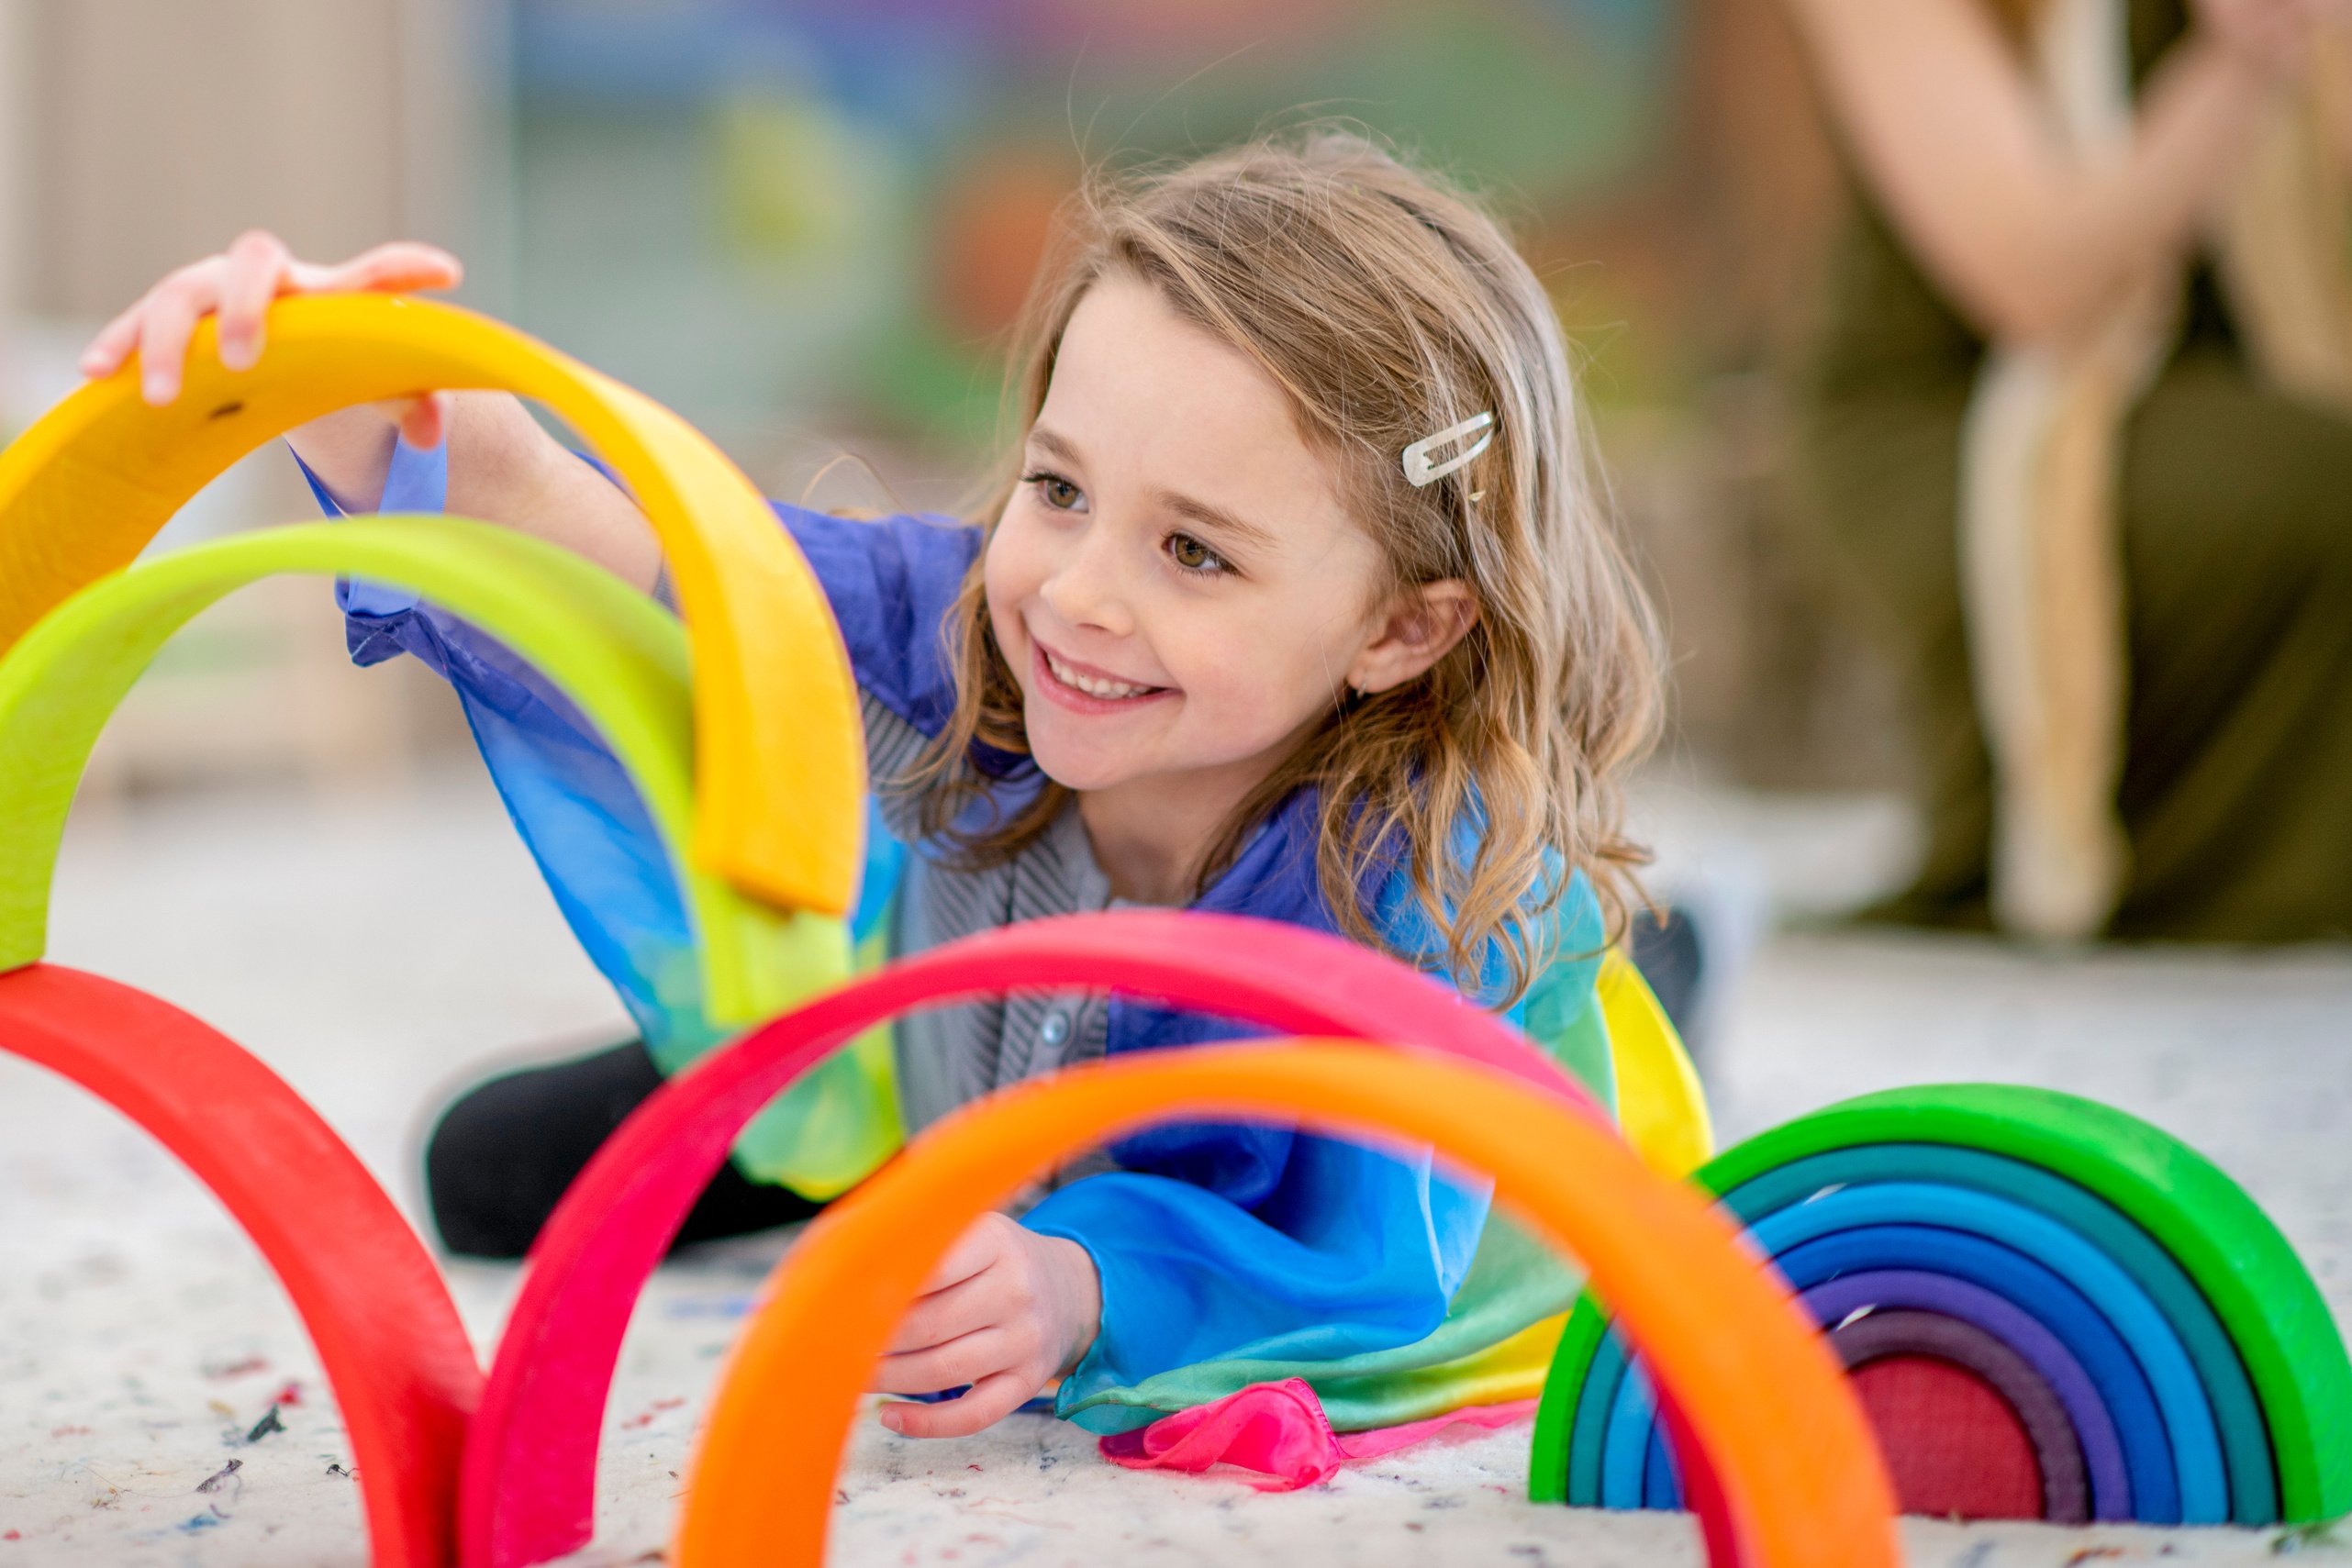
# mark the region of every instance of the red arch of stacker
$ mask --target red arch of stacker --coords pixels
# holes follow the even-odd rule
[[[287,1291],[318,1352],[351,1439],[374,1568],[445,1568],[453,1562],[453,1507],[465,1434],[484,1378],[440,1273],[417,1234],[350,1148],[295,1091],[258,1059],[202,1021],[142,991],[70,968],[40,962],[0,975],[0,1049],[55,1072],[104,1099],[145,1129],[210,1188],[251,1238]]]

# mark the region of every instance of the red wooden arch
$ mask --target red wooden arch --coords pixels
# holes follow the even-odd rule
[[[483,1374],[440,1274],[420,1239],[351,1149],[295,1092],[257,1058],[196,1018],[146,993],[67,967],[39,963],[0,975],[0,1048],[74,1081],[140,1125],[212,1190],[254,1241],[285,1288],[317,1348],[351,1438],[375,1568],[449,1568],[454,1559],[453,1505],[467,1423],[479,1399]]]

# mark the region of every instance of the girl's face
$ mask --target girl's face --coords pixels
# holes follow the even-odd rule
[[[1250,358],[1176,315],[1149,284],[1115,275],[1092,285],[1066,325],[1047,397],[1025,441],[1023,475],[988,544],[983,576],[992,630],[1023,690],[1027,740],[1039,767],[1060,784],[1090,793],[1163,782],[1203,787],[1234,801],[1270,773],[1350,684],[1376,691],[1418,675],[1468,628],[1468,594],[1456,584],[1425,586],[1401,609],[1384,604],[1378,548],[1343,506],[1331,464],[1301,438],[1283,390]]]

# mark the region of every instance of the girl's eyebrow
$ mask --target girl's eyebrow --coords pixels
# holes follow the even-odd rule
[[[1051,428],[1039,425],[1033,425],[1029,433],[1029,441],[1053,458],[1078,466],[1083,466],[1084,460],[1074,443]]]
[[[1271,549],[1276,542],[1273,533],[1223,507],[1180,493],[1163,489],[1155,492],[1153,498],[1158,506],[1201,525],[1215,528],[1243,543]],[[1047,427],[1034,424],[1029,433],[1029,441],[1046,454],[1081,468],[1085,461],[1073,441]]]
[[[1222,507],[1176,492],[1159,490],[1154,498],[1162,506],[1195,522],[1213,528],[1248,544],[1271,549],[1275,543],[1272,533]]]

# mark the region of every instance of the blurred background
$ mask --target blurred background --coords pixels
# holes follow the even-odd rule
[[[261,225],[324,259],[403,234],[451,245],[471,268],[461,296],[670,403],[719,439],[771,494],[827,503],[953,508],[995,431],[1000,339],[1027,286],[1050,213],[1088,160],[1186,154],[1312,115],[1347,117],[1487,193],[1510,222],[1573,334],[1623,521],[1671,617],[1677,697],[1668,777],[1850,803],[1871,823],[1872,876],[1885,882],[1902,758],[1885,678],[1847,617],[1788,475],[1784,362],[1806,331],[1842,187],[1781,9],[1755,0],[1016,0],[980,6],[951,0],[0,0],[0,385],[15,428],[70,386],[80,343],[165,272]],[[184,784],[262,776],[329,784],[386,779],[464,740],[451,703],[413,668],[348,672],[325,595],[298,582],[251,591],[180,638],[110,733],[85,811]],[[159,543],[308,513],[288,462],[273,449],[232,475]]]
[[[1655,886],[1698,915],[1711,980],[1690,1019],[1719,1130],[1728,1142],[1846,1095],[1934,1079],[2029,1082],[2109,1100],[2189,1140],[2245,1183],[2304,1252],[2340,1321],[2352,1321],[2352,948],[2239,945],[2345,934],[2352,824],[2352,423],[2240,397],[2218,416],[2213,376],[2190,365],[2142,426],[2131,526],[2172,564],[2134,648],[2216,668],[2234,651],[2285,648],[2295,670],[2135,691],[2156,764],[2210,767],[2221,782],[2146,834],[2173,928],[2230,945],[2001,943],[1839,920],[1937,864],[1920,785],[1982,771],[1954,592],[1953,451],[1981,345],[1929,291],[1853,188],[1783,0],[0,0],[0,423],[12,434],[68,390],[90,334],[166,272],[262,226],[319,260],[404,235],[451,246],[470,269],[459,296],[666,402],[715,438],[769,495],[819,506],[953,509],[991,448],[1001,339],[1028,284],[1052,211],[1089,161],[1191,154],[1314,115],[1349,119],[1488,195],[1545,283],[1576,348],[1615,510],[1666,616],[1672,652],[1669,740],[1633,784],[1634,823],[1660,850]],[[426,1118],[495,1062],[622,1040],[628,1021],[568,932],[478,763],[451,695],[411,660],[354,671],[325,584],[278,579],[235,595],[174,639],[106,730],[61,857],[50,955],[169,996],[257,1051],[318,1106],[414,1215]],[[293,1318],[224,1218],[157,1148],[68,1085],[0,1063],[0,1517],[27,1562],[112,1561],[221,1462],[211,1418],[314,1367]],[[662,1284],[606,1440],[627,1490],[609,1562],[658,1557],[695,1409],[654,1394],[702,1380],[752,1276],[725,1264]],[[175,1563],[356,1561],[357,1514],[317,1400],[295,1443],[251,1451],[258,1507],[240,1528],[170,1538]],[[204,495],[151,548],[316,515],[288,456],[272,442]],[[485,1265],[451,1273],[479,1339],[501,1320],[516,1273]],[[1981,905],[1986,806],[1962,800],[1949,884]],[[2214,895],[2230,863],[2271,866],[2270,901]],[[2001,1561],[2080,1562],[2077,1535],[2049,1532]],[[2113,0],[2129,17],[2180,31],[2185,0]],[[1499,1498],[1499,1485],[1432,1495],[1408,1472],[1413,1510]],[[1845,345],[1844,399],[1823,420],[1823,344]],[[1940,709],[1905,684],[1925,652],[1942,660]],[[1993,1547],[1956,1535],[1938,1560],[1977,1562]],[[1903,626],[1876,583],[1931,606]],[[1984,0],[2012,21],[2034,0]]]

